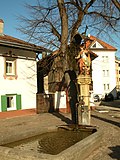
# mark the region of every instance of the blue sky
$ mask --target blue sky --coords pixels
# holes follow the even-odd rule
[[[0,19],[3,19],[4,23],[4,34],[5,34],[18,38],[22,39],[23,37],[23,36],[17,29],[19,25],[19,21],[17,19],[18,16],[22,15],[26,15],[27,13],[26,8],[24,6],[25,3],[33,4],[33,1],[35,4],[35,0],[9,0],[11,1],[7,0],[1,0],[0,5]]]
[[[3,19],[4,21],[4,34],[5,34],[21,39],[23,39],[25,36],[17,30],[18,27],[20,22],[17,19],[18,16],[23,15],[25,16],[28,13],[25,7],[24,6],[25,3],[34,4],[36,4],[36,0],[9,0],[11,1],[7,0],[1,0],[0,5],[0,19]],[[109,44],[112,45],[118,49],[117,56],[120,57],[120,43],[119,44],[115,45],[117,44]],[[118,41],[120,42],[120,40]]]

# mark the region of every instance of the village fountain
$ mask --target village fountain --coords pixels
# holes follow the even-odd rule
[[[2,146],[6,147],[13,148],[12,153],[16,151],[20,150],[20,155],[25,155],[29,160],[34,159],[58,160],[60,159],[68,160],[80,160],[78,159],[84,160],[92,151],[98,147],[101,139],[101,133],[97,130],[96,126],[91,126],[90,123],[90,114],[89,93],[89,87],[91,83],[91,62],[96,56],[88,50],[86,48],[86,43],[80,45],[80,51],[76,57],[75,57],[77,62],[79,66],[79,73],[77,77],[77,81],[76,85],[80,87],[79,90],[79,100],[76,105],[77,112],[78,122],[74,124],[70,124],[62,125],[57,126],[51,130],[45,130],[45,132],[39,133],[36,137],[36,134],[31,136],[27,135],[27,139],[20,140],[16,142],[12,141],[14,142],[7,144],[2,144]],[[49,103],[46,103],[44,94],[42,93],[41,94],[37,94],[37,99],[41,105],[40,106],[44,105],[44,107],[42,111],[49,111],[44,109]],[[37,105],[37,113],[41,113],[41,110]],[[6,148],[1,148],[6,154]],[[40,77],[40,79],[43,84],[43,77]],[[26,153],[21,150],[21,149],[25,148]],[[43,88],[41,88],[41,90],[43,93]],[[43,73],[40,75],[39,76],[43,76]],[[17,157],[19,155],[17,151]],[[22,160],[22,156],[20,157]],[[21,138],[22,139],[22,135]]]
[[[98,56],[90,50],[88,48],[89,44],[91,44],[91,39],[87,36],[82,36],[81,34],[77,33],[74,37],[75,37],[75,39],[71,46],[70,51],[69,51],[71,55],[67,56],[69,57],[73,56],[72,59],[74,59],[73,63],[77,66],[79,66],[71,70],[69,66],[68,67],[68,68],[64,73],[63,79],[59,77],[61,74],[61,70],[59,70],[61,67],[61,63],[59,67],[58,63],[60,60],[59,53],[60,52],[56,51],[51,55],[45,57],[37,63],[37,80],[38,84],[37,85],[38,91],[36,95],[37,106],[36,110],[39,115],[39,113],[48,112],[53,112],[55,108],[54,99],[54,94],[50,93],[60,92],[64,90],[67,90],[66,95],[67,99],[66,108],[70,108],[70,103],[73,104],[71,103],[73,102],[69,101],[73,92],[74,92],[75,97],[72,99],[76,98],[77,99],[75,103],[76,106],[78,111],[77,114],[78,120],[75,120],[79,123],[77,124],[90,125],[90,92],[89,94],[91,83],[92,85],[92,60],[93,60]],[[45,94],[44,89],[44,76],[48,75],[49,79],[48,82],[49,90],[50,94]],[[70,96],[69,95],[69,90],[70,82],[73,87],[72,92]],[[70,58],[68,65],[71,65],[72,64],[70,64],[72,60]],[[60,100],[58,96],[57,102],[58,104]],[[59,83],[58,84],[58,79],[61,79]],[[66,78],[65,78],[67,73],[68,74],[67,78]],[[76,88],[77,88],[77,92],[75,93]],[[71,52],[72,48],[74,50]],[[66,85],[68,87],[63,87]],[[67,81],[65,80],[64,79],[67,79]],[[76,46],[77,43],[77,48]],[[58,90],[55,89],[57,88]],[[67,109],[66,110],[67,113]]]
[[[95,126],[91,126],[90,123],[91,125],[90,104],[90,92],[89,94],[90,89],[91,81],[92,83],[91,70],[92,60],[94,60],[97,56],[97,55],[90,51],[87,46],[89,44],[90,38],[85,36],[84,38],[84,42],[82,44],[81,41],[82,37],[81,36],[78,32],[77,34],[77,39],[79,42],[79,51],[77,55],[75,56],[76,62],[78,65],[78,69],[79,69],[77,77],[75,81],[75,86],[79,87],[79,91],[78,102],[76,103],[77,117],[76,115],[77,121],[77,123],[76,123],[65,125],[58,126],[58,130],[55,134],[54,132],[54,137],[51,142],[52,146],[50,145],[48,148],[49,151],[52,147],[56,146],[57,141],[56,140],[54,141],[55,138],[60,137],[58,136],[64,137],[63,143],[60,148],[60,151],[62,151],[62,146],[65,150],[64,146],[66,149],[68,144],[69,148],[72,144],[73,145],[82,139],[83,139],[88,136],[88,137],[92,134],[96,132],[97,132],[97,130]],[[45,146],[42,139],[39,143],[40,144],[42,145],[42,149],[46,152],[47,148],[46,150]],[[51,135],[46,135],[49,137],[45,138],[44,137],[44,142],[46,141],[47,145],[50,139]],[[74,135],[77,138],[71,140],[69,139],[69,132],[71,136],[70,137],[74,137]],[[74,88],[71,92],[75,92]],[[84,136],[82,137],[81,138],[81,133]],[[58,143],[62,142],[61,141],[60,139]],[[54,151],[53,150],[55,149],[52,149],[52,154]],[[59,150],[56,152],[59,153]],[[67,145],[63,145],[63,144],[67,144]],[[96,145],[93,147],[92,145],[93,149]],[[78,39],[80,38],[80,40],[79,41]],[[37,108],[40,109],[40,107]],[[95,141],[94,145],[96,143]],[[73,117],[75,116],[74,114]]]

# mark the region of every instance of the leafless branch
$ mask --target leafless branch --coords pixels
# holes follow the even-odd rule
[[[113,3],[120,12],[120,2],[119,2],[116,0],[112,0]]]
[[[106,29],[100,24],[102,23],[106,24],[109,28],[109,30],[112,29],[116,32],[118,32],[120,27],[120,15],[119,8],[120,4],[119,4],[118,0],[100,0],[102,1],[94,0],[59,0],[55,1],[53,0],[49,1],[45,0],[45,2],[44,3],[39,0],[37,0],[37,5],[35,6],[28,5],[29,10],[30,8],[31,13],[31,17],[25,19],[24,17],[23,22],[24,23],[28,25],[24,26],[26,27],[22,26],[21,31],[29,36],[29,40],[35,40],[42,44],[46,44],[47,48],[49,46],[57,47],[57,48],[62,46],[64,51],[66,47],[66,46],[78,31],[82,33],[85,28],[87,24],[88,28],[87,32],[91,33],[90,32],[90,31],[93,27],[92,26],[100,27],[101,31],[103,30],[101,29]]]
[[[84,12],[85,14],[88,10],[93,4],[96,0],[90,0],[90,2],[86,4],[85,9],[84,7]]]

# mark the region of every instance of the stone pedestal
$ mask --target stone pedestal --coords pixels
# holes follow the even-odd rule
[[[44,94],[40,93],[38,94],[36,94],[36,110],[37,114],[42,113],[49,112],[53,112],[54,110],[54,95],[52,94],[46,94],[42,93]]]
[[[79,103],[80,101],[79,105],[78,110],[79,123],[86,125],[90,125],[90,103],[89,98],[90,100],[89,93],[89,86],[91,83],[91,77],[88,75],[83,76],[85,75],[79,75],[77,78],[77,82],[80,86],[80,90],[79,101],[80,99]]]

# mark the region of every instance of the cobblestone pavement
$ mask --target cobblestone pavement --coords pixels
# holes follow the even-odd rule
[[[120,160],[120,116],[119,118],[120,112],[120,108],[117,109],[112,107],[98,106],[95,111],[94,109],[91,113],[91,123],[92,125],[96,125],[103,133],[103,137],[101,140],[100,147],[92,153],[91,154],[86,160],[112,160],[112,159],[116,160]],[[43,113],[38,115],[34,113],[31,115],[26,115],[26,114],[22,116],[12,117],[0,119],[0,145],[4,142],[8,143],[9,142],[13,139],[17,139],[19,138],[22,132],[23,138],[24,136],[25,138],[28,133],[34,134],[39,132],[38,131],[42,132],[47,127],[52,128],[55,126],[70,123],[70,114],[65,114],[53,113],[55,114]]]
[[[100,147],[92,153],[91,154],[86,160],[112,160],[112,159],[116,160],[120,160],[120,109],[119,109],[108,107],[100,106],[102,107],[98,107],[96,111],[92,111],[92,118],[91,123],[94,125],[98,126],[99,128],[103,133],[103,138],[101,140]]]

